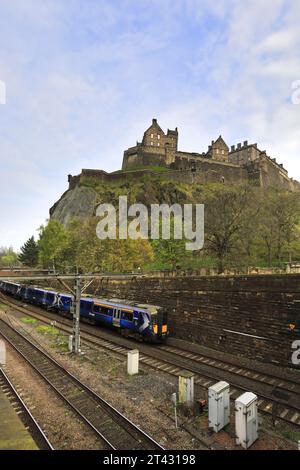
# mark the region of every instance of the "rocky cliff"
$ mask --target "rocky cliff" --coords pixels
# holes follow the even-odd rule
[[[94,215],[97,196],[97,192],[93,189],[85,186],[76,186],[76,187],[65,192],[57,202],[53,206],[50,210],[50,218],[57,220],[61,223],[66,226],[71,219],[75,217],[89,217]]]
[[[148,207],[152,204],[158,204],[165,203],[169,204],[178,203],[183,204],[191,202],[201,202],[201,196],[203,188],[197,184],[190,184],[175,182],[157,177],[146,175],[141,178],[134,180],[122,182],[108,183],[98,183],[94,181],[87,181],[78,184],[65,192],[60,199],[50,210],[50,218],[57,220],[66,226],[71,219],[75,217],[89,217],[95,215],[97,205],[101,203],[110,203],[118,207],[119,196],[127,195],[129,205],[138,202],[143,204]]]

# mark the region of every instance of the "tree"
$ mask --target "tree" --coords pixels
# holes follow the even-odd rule
[[[96,231],[96,226],[99,221],[99,217],[83,218],[75,218],[71,220],[65,232],[65,237],[63,241],[56,250],[56,261],[58,265],[65,269],[75,266],[85,272],[105,271],[114,272],[121,272],[130,271],[140,266],[143,266],[153,260],[153,251],[149,241],[140,239],[136,240],[126,239],[128,240],[112,240],[108,239],[104,240],[100,240],[97,236]]]
[[[172,238],[168,240],[162,239],[152,240],[152,246],[154,250],[155,254],[155,260],[166,265],[170,265],[173,270],[178,266],[180,266],[181,261],[185,255],[185,246],[186,240],[176,240]]]
[[[259,227],[259,232],[262,240],[266,247],[268,264],[272,265],[273,260],[281,262],[284,255],[290,259],[293,252],[299,248],[299,233],[300,205],[300,197],[298,193],[293,193],[286,191],[280,191],[272,189],[263,193],[263,197],[261,215]]]
[[[181,261],[186,258],[191,254],[186,251],[186,240],[183,235],[182,239],[175,239],[174,237],[175,223],[174,216],[170,216],[170,239],[162,239],[162,222],[160,219],[159,226],[159,230],[160,238],[151,240],[151,244],[154,250],[155,257],[155,261],[160,265],[164,265],[169,266],[174,270],[176,267],[181,265]],[[179,219],[180,224],[183,222]]]
[[[39,230],[39,238],[38,242],[39,256],[39,263],[44,267],[49,267],[49,264],[55,261],[57,255],[65,242],[66,238],[66,230],[62,224],[55,220],[50,220],[46,226],[41,226]]]
[[[1,258],[1,263],[5,266],[12,268],[18,265],[18,255],[14,252],[12,248],[9,248],[6,252]]]
[[[224,272],[226,262],[234,259],[238,247],[240,243],[241,235],[247,219],[247,209],[251,196],[251,190],[248,186],[233,187],[216,185],[216,186],[209,188],[204,197],[205,207],[205,248],[217,258],[218,270],[219,273]]]
[[[79,218],[75,218],[70,221],[66,230],[66,238],[57,251],[57,259],[60,264],[66,268],[76,266],[87,272],[98,270],[102,263],[105,255],[105,247],[101,240],[98,239],[96,235],[96,227],[98,220],[96,217],[91,217],[85,219]]]
[[[39,252],[37,243],[35,241],[33,236],[29,238],[21,248],[21,253],[20,253],[18,258],[21,263],[27,266],[33,267],[37,265],[38,261],[38,252]]]
[[[106,254],[103,260],[103,267],[105,271],[128,272],[140,267],[142,267],[152,261],[154,257],[152,246],[148,240],[141,239],[133,240],[130,239],[124,240],[115,239],[117,240],[106,240]]]

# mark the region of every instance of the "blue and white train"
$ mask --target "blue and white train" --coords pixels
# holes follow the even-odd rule
[[[156,343],[162,342],[168,336],[167,313],[165,309],[158,306],[146,304],[141,304],[129,301],[122,301],[118,299],[102,299],[87,297],[82,297],[80,303],[80,316],[89,320],[96,324],[118,328],[122,335],[133,337],[149,342]],[[40,287],[24,285],[9,281],[0,281],[0,291],[15,298],[34,305],[40,306],[47,309],[56,311],[61,314],[67,315],[71,315],[71,308],[74,299],[72,295],[45,289]]]

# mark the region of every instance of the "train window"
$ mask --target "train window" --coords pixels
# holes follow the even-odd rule
[[[104,315],[111,315],[111,314],[108,307],[98,305],[94,305],[93,310],[94,313],[100,313]]]
[[[122,311],[122,313],[121,317],[123,320],[132,321],[133,321],[133,312],[130,312]]]

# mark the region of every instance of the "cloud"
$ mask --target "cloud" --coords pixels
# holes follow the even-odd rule
[[[254,141],[284,163],[292,176],[300,179],[298,158],[300,106],[291,104],[292,82],[300,78],[299,39],[300,6],[297,0],[244,0],[221,0],[214,2],[207,0],[88,0],[70,0],[63,2],[56,0],[20,0],[16,2],[2,0],[0,20],[0,79],[6,82],[7,104],[0,107],[0,181],[2,230],[0,234],[0,245],[13,243],[17,249],[48,216],[48,209],[67,187],[67,174],[80,172],[81,168],[100,168],[110,171],[120,168],[123,150],[141,138],[152,117],[157,117],[163,128],[179,128],[180,149],[203,152],[212,139],[222,133],[229,144],[244,140]]]

